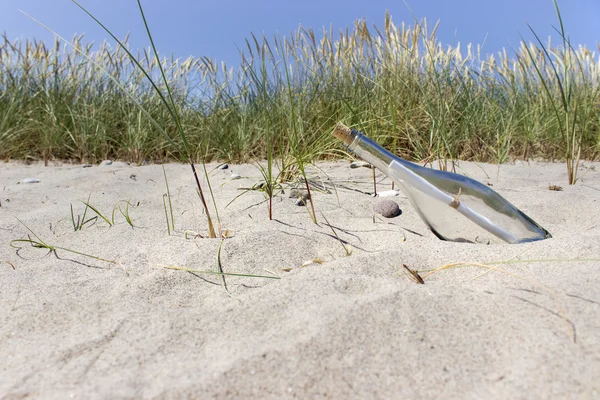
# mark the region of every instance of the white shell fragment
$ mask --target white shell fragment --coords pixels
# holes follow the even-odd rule
[[[107,160],[109,159],[102,161],[100,164],[100,166],[108,166],[112,164],[114,162],[111,160]]]
[[[19,183],[27,184],[36,183],[40,183],[41,181],[40,179],[36,178],[25,178]]]
[[[389,191],[378,192],[377,196],[380,197],[390,197],[399,196],[399,191],[397,190],[387,190]]]
[[[372,165],[367,162],[361,161],[355,161],[350,164],[350,168],[356,169],[354,168],[359,168],[363,167],[372,169],[373,167]]]
[[[241,179],[241,175],[240,175],[233,173],[232,173],[230,177],[230,179],[234,180]]]

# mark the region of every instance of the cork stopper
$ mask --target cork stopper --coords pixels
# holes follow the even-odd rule
[[[356,136],[357,136],[355,132],[345,125],[343,123],[339,122],[336,126],[333,132],[333,135],[338,139],[344,143],[344,144],[349,145],[353,142]]]

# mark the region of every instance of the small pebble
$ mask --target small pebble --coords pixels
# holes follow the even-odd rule
[[[82,165],[83,168],[88,168],[92,167],[92,165],[87,163],[85,163],[83,164]]]
[[[392,197],[400,195],[398,190],[388,190],[390,191],[386,191],[380,192],[378,193],[378,197]]]
[[[40,179],[36,178],[25,178],[19,183],[27,184],[36,183],[40,183],[41,181]]]
[[[114,162],[111,160],[106,159],[108,160],[103,160],[100,164],[100,166],[108,166],[112,164]]]
[[[373,168],[372,165],[366,162],[362,161],[355,161],[350,164],[350,168],[356,169],[354,168],[359,168],[363,167],[372,169]]]
[[[392,218],[400,215],[401,211],[397,203],[391,200],[383,200],[376,202],[373,206],[373,211],[381,215],[386,218]]]
[[[237,174],[233,173],[232,173],[230,177],[233,180],[241,179],[241,176]]]
[[[220,165],[218,168],[220,170],[225,170],[229,168],[229,165],[225,163],[225,164]]]

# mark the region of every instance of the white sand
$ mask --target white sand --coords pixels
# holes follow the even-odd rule
[[[442,242],[427,230],[403,195],[397,198],[403,213],[394,219],[373,222],[372,197],[347,188],[371,191],[370,169],[350,169],[346,162],[319,164],[338,186],[336,194],[312,193],[321,226],[314,226],[305,208],[296,206],[286,194],[274,200],[274,221],[269,221],[261,192],[247,193],[225,209],[225,205],[241,192],[236,189],[259,181],[257,167],[245,164],[211,174],[223,226],[234,235],[223,243],[221,259],[225,272],[258,274],[279,273],[281,280],[228,277],[229,296],[215,277],[165,269],[164,264],[213,271],[219,240],[183,237],[186,228],[205,235],[206,224],[188,165],[167,165],[176,219],[176,233],[168,237],[163,207],[164,183],[161,166],[128,166],[122,163],[100,167],[24,165],[16,163],[0,164],[0,398],[80,399],[163,398],[442,398],[447,399],[518,398],[595,399],[600,391],[600,262],[557,261],[501,265],[507,273],[492,272],[477,278],[485,269],[474,267],[455,268],[432,274],[420,286],[409,279],[401,264],[423,272],[457,261],[486,262],[514,259],[600,258],[600,164],[585,163],[577,186],[567,186],[564,164],[521,163],[501,166],[461,163],[461,171],[488,184],[553,234],[553,239],[521,245],[484,245]],[[92,204],[109,215],[119,199],[141,204],[130,212],[136,227],[132,229],[118,212],[113,228],[99,222],[74,233],[71,223],[70,203],[79,214],[90,192]],[[17,254],[8,243],[29,233],[16,217],[48,243],[118,261],[110,264],[58,250],[59,259],[43,250],[26,247]],[[341,238],[353,246],[349,258],[319,213],[323,213]],[[40,184],[17,184],[24,178],[40,178]],[[318,256],[326,262],[299,267],[305,262]],[[249,179],[228,181],[232,171]],[[548,191],[548,184],[561,185],[564,191]],[[390,189],[387,179],[378,189]]]

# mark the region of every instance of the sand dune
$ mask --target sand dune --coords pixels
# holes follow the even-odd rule
[[[288,197],[289,188],[274,200],[274,220],[269,221],[263,194],[254,190],[225,205],[260,179],[255,165],[233,165],[226,171],[209,166],[223,231],[230,230],[221,250],[221,265],[226,273],[277,275],[282,279],[226,277],[228,293],[217,276],[165,269],[170,266],[213,271],[220,241],[187,234],[187,230],[206,236],[206,223],[188,165],[166,164],[175,215],[176,232],[168,236],[163,205],[164,183],[161,165],[131,166],[123,163],[87,168],[66,164],[48,167],[5,162],[0,170],[0,398],[83,398],[87,399],[156,398],[442,398],[446,399],[527,398],[593,399],[600,391],[600,261],[571,262],[566,259],[600,258],[600,163],[584,163],[579,184],[568,187],[564,164],[526,163],[499,166],[460,162],[459,171],[488,184],[553,234],[553,239],[518,245],[489,245],[442,242],[429,232],[404,196],[395,197],[403,213],[394,219],[373,218],[373,196],[369,169],[348,169],[348,162],[322,163],[310,173],[329,190],[312,190],[319,226],[313,223],[307,210]],[[74,232],[69,204],[79,216],[89,195],[91,204],[110,217],[115,203],[125,200],[137,206],[129,210],[134,229],[117,210],[113,227],[100,220]],[[550,260],[496,265],[503,273],[474,266],[451,268],[428,275],[423,286],[412,282],[402,264],[425,275],[427,271],[455,262],[489,263],[506,260]],[[13,240],[27,238],[27,226],[48,244],[116,261],[111,264],[58,249],[57,256],[26,245],[18,252],[8,244]],[[379,189],[390,189],[389,181],[380,176]],[[353,250],[348,257],[335,234]],[[563,191],[549,191],[550,184],[563,186]],[[19,183],[27,178],[38,178],[40,183]],[[231,181],[232,172],[243,178]]]

